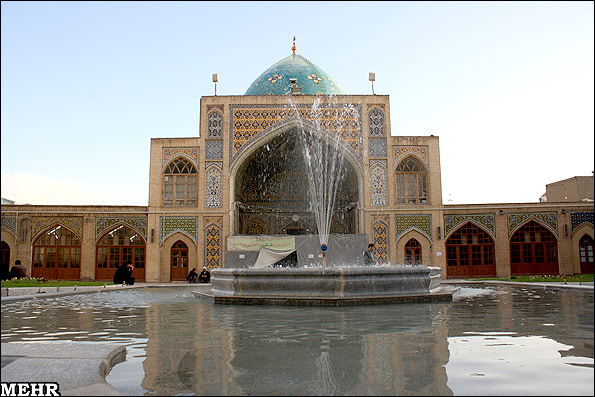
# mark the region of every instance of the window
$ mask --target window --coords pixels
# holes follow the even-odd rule
[[[145,253],[146,243],[142,236],[135,231],[124,226],[120,225],[103,236],[97,244],[96,279],[100,280],[113,278],[115,270],[121,265],[129,261],[136,267],[133,275],[137,280],[144,279],[145,257]]]
[[[403,160],[396,168],[397,190],[397,203],[402,204],[412,204],[427,203],[427,171],[423,164],[418,160],[411,156]]]
[[[421,265],[421,245],[418,241],[414,239],[410,239],[405,246],[405,260],[406,264],[415,265]]]
[[[515,232],[511,238],[510,242],[511,270],[511,274],[558,274],[557,245],[556,237],[544,227],[533,221],[530,221]]]
[[[588,235],[584,235],[579,242],[580,263],[581,269],[581,273],[594,273],[594,240]]]
[[[80,276],[81,252],[81,243],[79,238],[73,233],[61,225],[57,225],[44,233],[37,238],[33,245],[33,250],[32,277],[44,277],[48,279],[63,279],[78,280]]]
[[[197,205],[197,171],[193,164],[188,160],[183,158],[179,158],[170,163],[166,168],[164,172],[164,205],[169,206]]]
[[[471,223],[467,223],[451,235],[446,242],[447,266],[447,277],[471,277],[490,276],[495,275],[495,267],[494,254],[495,244],[492,238],[484,231]]]

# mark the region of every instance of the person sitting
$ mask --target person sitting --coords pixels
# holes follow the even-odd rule
[[[198,274],[195,267],[189,273],[187,277],[188,282],[191,283],[195,283],[197,282]]]
[[[126,262],[117,268],[114,276],[114,280],[113,280],[115,284],[123,284],[134,285],[135,279],[132,275],[133,273],[134,267],[130,261],[126,261]]]
[[[209,283],[210,281],[210,273],[205,266],[203,269],[198,278],[200,283]]]
[[[11,270],[9,274],[9,279],[16,278],[18,279],[27,277],[26,267],[22,265],[20,260],[16,260],[14,265]]]

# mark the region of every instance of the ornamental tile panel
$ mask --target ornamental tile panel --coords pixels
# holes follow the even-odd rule
[[[374,206],[388,206],[387,187],[387,160],[372,160],[370,163],[370,183],[371,205]]]
[[[198,234],[198,217],[184,216],[162,216],[160,219],[160,245],[171,235],[178,231],[182,231],[192,238],[197,244]]]
[[[32,216],[31,221],[32,236],[34,239],[37,235],[39,233],[45,229],[57,224],[63,225],[76,235],[80,239],[82,239],[82,231],[83,217],[48,217]]]
[[[222,217],[205,217],[204,220],[205,249],[204,253],[205,257],[204,266],[210,269],[221,267],[222,259]]]
[[[206,207],[213,208],[218,208],[222,206],[222,171],[220,166],[213,162],[208,164],[206,174],[206,189],[205,193],[206,197]]]
[[[571,212],[571,231],[573,231],[577,228],[584,223],[589,223],[594,224],[594,212],[592,211],[590,212]]]
[[[400,160],[409,154],[415,154],[427,165],[429,165],[428,150],[428,145],[393,145],[393,164],[396,166]]]
[[[1,217],[1,228],[16,237],[17,225],[17,219],[16,215],[8,215],[2,214]]]
[[[387,157],[387,142],[385,138],[370,138],[368,142],[369,150],[369,157]]]
[[[375,108],[369,112],[369,136],[374,137],[385,137],[385,131],[384,112],[377,108]]]
[[[376,251],[376,257],[379,264],[388,263],[388,237],[389,231],[388,220],[388,216],[384,217],[384,219],[372,218],[373,225],[372,226],[372,233],[374,238],[374,242]]]
[[[213,111],[208,115],[207,138],[222,138],[222,126],[223,116],[217,111]]]
[[[139,232],[146,241],[147,239],[147,217],[97,217],[95,221],[95,239],[100,238],[105,232],[110,230],[117,226],[122,224],[131,228]]]
[[[361,140],[360,105],[351,105],[339,104],[337,105],[326,105],[317,110],[305,105],[298,105],[294,107],[280,107],[276,105],[235,105],[230,112],[231,137],[230,146],[230,156],[232,163],[245,148],[248,143],[268,133],[282,123],[291,120],[302,120],[308,123],[319,126],[330,134],[339,137],[357,157],[361,159]]]
[[[206,156],[206,160],[215,160],[223,158],[223,140],[210,140],[205,142],[206,148],[205,146]]]
[[[415,215],[395,215],[396,225],[396,240],[398,241],[399,237],[404,234],[410,230],[414,229],[420,232],[426,236],[431,242],[432,238],[431,215],[427,214],[417,214]]]
[[[524,213],[508,214],[508,237],[510,238],[518,228],[519,228],[529,220],[534,220],[547,228],[551,231],[557,236],[559,236],[558,229],[558,219],[557,212],[547,212],[543,213]]]
[[[197,167],[199,163],[199,147],[162,147],[162,169],[166,165],[168,161],[175,157],[179,155],[183,155],[187,157],[194,162]]]
[[[473,214],[451,215],[444,215],[444,235],[445,239],[462,224],[469,222],[481,227],[491,234],[494,239],[496,236],[496,232],[495,213],[488,213],[486,214]]]

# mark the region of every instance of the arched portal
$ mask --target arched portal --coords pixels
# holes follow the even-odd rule
[[[594,273],[594,240],[589,235],[585,234],[580,240],[579,242],[580,260],[581,274]]]
[[[516,231],[512,236],[510,240],[511,268],[511,274],[516,275],[530,275],[559,274],[558,265],[557,239],[549,230],[536,222],[530,221]]]
[[[117,268],[129,261],[133,264],[135,268],[132,276],[138,281],[144,281],[145,277],[145,257],[146,243],[142,236],[134,230],[122,225],[120,225],[103,235],[97,244],[96,257],[96,269],[95,280],[111,280]]]
[[[39,278],[69,280],[80,280],[81,250],[81,241],[74,233],[61,225],[57,225],[40,234],[34,241],[33,246],[32,277]]]
[[[330,155],[344,149],[336,149],[331,142],[316,134],[308,134],[304,137],[300,126],[294,125],[284,130],[262,144],[245,157],[237,169],[233,183],[236,210],[234,234],[250,234],[250,225],[254,225],[256,221],[267,226],[267,234],[289,233],[285,225],[300,222],[300,233],[314,234],[318,233],[316,221],[310,207],[308,171],[304,158],[304,145],[326,145],[325,149]],[[360,199],[360,184],[357,172],[352,162],[344,158],[339,169],[334,170],[339,177],[336,192],[334,210],[331,223],[332,227],[331,231],[342,231],[345,235],[358,233],[357,205]]]
[[[446,240],[447,260],[447,278],[496,276],[495,257],[495,243],[489,234],[470,222],[462,226],[456,231]]]
[[[188,275],[188,247],[183,241],[179,240],[172,245],[170,259],[171,257],[171,268],[170,277],[171,281],[184,281]]]

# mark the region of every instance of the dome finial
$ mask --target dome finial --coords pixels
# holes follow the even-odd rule
[[[294,35],[293,40],[293,42],[292,51],[295,56],[297,49],[297,47],[295,43],[296,38]]]

